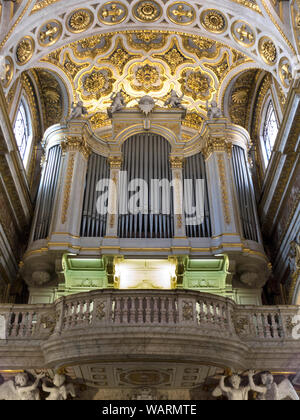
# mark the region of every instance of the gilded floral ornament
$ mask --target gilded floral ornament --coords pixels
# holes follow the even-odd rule
[[[210,9],[211,10],[205,10],[201,15],[201,22],[205,29],[209,31],[209,32],[218,33],[223,33],[227,28],[227,21],[225,16],[219,11]]]
[[[80,9],[75,11],[68,17],[67,21],[67,25],[69,30],[74,33],[79,33],[85,31],[92,25],[94,18],[93,13],[88,9]]]
[[[185,63],[192,63],[195,61],[191,59],[186,57],[181,51],[179,47],[178,42],[176,39],[174,39],[171,46],[167,51],[162,54],[155,55],[152,57],[158,58],[164,61],[169,65],[171,72],[172,75],[175,74],[177,68],[181,65]]]
[[[128,15],[128,10],[126,6],[122,3],[117,1],[115,2],[108,2],[103,5],[100,9],[98,15],[99,20],[103,23],[108,25],[112,25],[120,23],[124,21]]]
[[[40,45],[44,47],[45,46],[49,46],[55,44],[59,39],[62,33],[62,26],[60,22],[56,20],[54,20],[44,24],[39,30],[38,33],[38,40]]]
[[[231,31],[234,38],[236,42],[237,42],[241,45],[247,47],[249,47],[253,46],[256,40],[254,29],[246,22],[240,20],[235,22],[234,22],[231,28]]]
[[[173,22],[177,24],[183,25],[187,25],[192,23],[195,21],[196,15],[194,8],[187,3],[183,2],[175,2],[168,7],[167,12],[169,19]]]
[[[131,67],[130,72],[131,76],[129,78],[130,83],[131,81],[131,86],[134,90],[141,91],[148,93],[151,91],[160,91],[163,87],[163,82],[167,79],[163,75],[164,71],[162,65],[158,64],[153,65],[147,62],[145,65],[136,64]]]
[[[98,100],[102,97],[109,95],[112,91],[113,87],[113,83],[116,81],[113,77],[113,74],[111,70],[107,68],[103,68],[99,69],[94,67],[91,71],[82,75],[79,80],[80,94],[82,100],[90,100],[94,99]]]
[[[161,17],[162,13],[162,9],[160,5],[156,2],[152,0],[148,0],[150,1],[139,1],[133,8],[133,13],[136,19],[142,22],[152,22],[156,21]]]
[[[202,37],[190,36],[182,36],[183,44],[184,48],[189,52],[195,54],[199,59],[206,58],[217,58],[219,54],[219,50],[221,46],[220,44],[216,42]]]
[[[118,71],[120,75],[123,73],[124,68],[128,62],[132,60],[141,58],[141,55],[133,55],[128,52],[124,46],[122,39],[118,39],[116,42],[116,46],[114,50],[108,57],[102,58],[99,60],[102,62],[104,61],[109,63],[113,65]]]
[[[34,51],[35,47],[35,43],[32,37],[28,36],[25,36],[18,44],[16,50],[16,55],[17,63],[20,65],[24,65],[32,58]]]
[[[198,113],[196,112],[189,112],[183,121],[183,125],[198,130],[201,128],[204,120],[202,116]]]
[[[104,53],[110,49],[112,42],[112,35],[96,35],[94,36],[82,39],[72,44],[71,43],[71,47],[75,56],[80,59],[85,58],[85,59],[90,58],[95,58],[96,56]]]
[[[186,95],[192,97],[195,101],[200,100],[204,101],[209,100],[212,98],[213,93],[215,93],[214,82],[212,78],[209,74],[204,72],[200,69],[185,69],[181,74],[182,78],[178,81],[181,85],[182,92]]]
[[[102,127],[110,125],[111,123],[108,117],[107,113],[103,113],[97,112],[99,113],[94,114],[90,119],[93,129],[95,129],[102,128]]]
[[[283,57],[280,61],[279,66],[279,73],[280,79],[284,87],[287,88],[290,86],[293,79],[292,72],[292,68],[290,62],[287,58]]]
[[[66,52],[64,56],[63,66],[64,70],[68,73],[72,80],[73,79],[74,79],[80,71],[89,66],[89,63],[81,64],[76,64],[72,59],[69,53],[70,52]]]
[[[259,51],[262,58],[265,62],[266,63],[270,65],[274,65],[277,59],[277,51],[276,47],[274,43],[271,39],[267,37],[264,37],[260,39],[259,44]]]
[[[153,49],[159,49],[163,47],[166,43],[167,37],[167,33],[161,33],[154,31],[142,31],[138,32],[127,34],[127,40],[130,46],[135,49],[141,49],[147,51],[147,52]]]

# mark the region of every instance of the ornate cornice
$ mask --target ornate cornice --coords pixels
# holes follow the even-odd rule
[[[206,144],[202,152],[203,152],[205,159],[207,160],[213,153],[218,152],[224,152],[230,155],[231,157],[232,151],[232,143],[228,141],[225,137],[215,137],[209,136],[206,142]]]
[[[83,136],[66,136],[61,144],[61,146],[63,154],[67,152],[72,152],[77,151],[81,153],[87,160],[91,153],[91,151],[90,147],[87,144]]]

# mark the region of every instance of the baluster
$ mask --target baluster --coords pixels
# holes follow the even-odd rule
[[[179,322],[179,304],[177,296],[174,300],[174,311],[175,315],[174,317],[174,321],[177,325]]]
[[[18,334],[18,330],[19,322],[18,324],[19,318],[19,313],[12,313],[12,315],[11,319],[13,320],[12,323],[11,334],[10,334],[12,337],[16,337]]]
[[[127,296],[123,298],[123,317],[122,317],[124,325],[129,323],[129,308],[130,298]]]
[[[117,297],[115,303],[115,324],[121,324],[121,297]]]
[[[258,337],[262,338],[266,338],[265,337],[263,322],[262,315],[263,314],[259,313],[257,315],[256,313],[257,321],[258,333]]]
[[[276,339],[280,338],[279,329],[279,325],[277,319],[276,320],[277,314],[271,312],[270,317],[271,326],[273,334],[273,338]]]
[[[167,299],[163,298],[161,298],[161,322],[162,324],[166,324],[167,322],[167,306],[166,308]]]
[[[168,316],[169,324],[173,325],[174,324],[176,323],[176,312],[175,299],[174,297],[170,297],[169,299]]]
[[[138,297],[137,302],[138,306],[137,309],[137,313],[138,321],[137,319],[138,324],[143,324],[144,322],[144,313],[143,306],[144,298],[142,297]]]
[[[153,301],[153,322],[154,324],[158,324],[159,322],[159,296],[154,296]]]
[[[264,312],[263,317],[265,330],[265,334],[266,338],[270,339],[271,337],[272,339],[272,332],[271,325],[269,323],[269,314],[265,313]]]
[[[199,306],[199,321],[200,325],[201,325],[205,326],[206,322],[206,317],[204,307],[204,303],[202,300],[198,302]]]
[[[206,312],[207,310],[206,317],[207,324],[211,324],[212,322],[211,307],[210,302],[209,304],[206,300],[205,304],[206,306]]]
[[[28,315],[27,323],[26,336],[31,336],[33,332],[33,321],[34,313],[32,312],[31,311]]]
[[[146,308],[145,309],[145,323],[148,325],[152,324],[151,313],[152,298],[148,296],[145,299]]]

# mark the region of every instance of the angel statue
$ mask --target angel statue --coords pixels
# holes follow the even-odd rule
[[[25,372],[23,373],[19,373],[15,376],[14,380],[9,380],[0,385],[0,400],[40,400],[40,393],[38,387],[41,378],[44,377],[44,374],[37,375],[34,383],[30,385],[29,375]]]
[[[220,380],[219,386],[213,391],[213,397],[219,397],[224,395],[231,401],[247,401],[250,390],[251,391],[261,392],[261,388],[256,386],[253,379],[254,371],[249,371],[248,374],[249,383],[245,386],[242,386],[242,377],[238,374],[234,374],[228,378],[231,385],[231,387],[225,385],[225,380],[226,376],[223,375]]]
[[[124,91],[122,90],[120,91],[112,94],[110,98],[113,102],[111,107],[110,110],[110,114],[112,114],[118,111],[121,111],[124,107],[125,109],[126,105],[125,100],[123,95]]]
[[[187,109],[182,105],[182,100],[184,96],[184,93],[180,98],[174,89],[172,89],[169,97],[166,101],[164,105],[166,106],[170,106],[172,108],[179,108],[185,110]]]
[[[223,116],[221,109],[218,106],[217,102],[214,99],[209,107],[208,102],[208,101],[206,102],[207,114],[208,118],[211,119],[218,118],[222,118]]]
[[[84,106],[82,101],[80,101],[75,105],[74,101],[72,104],[72,109],[71,114],[68,120],[69,121],[75,119],[79,119],[88,114],[88,112],[86,108]]]
[[[261,372],[261,378],[262,386],[257,387],[260,394],[258,397],[259,400],[264,400],[268,401],[273,400],[279,401],[288,398],[292,400],[299,400],[299,397],[292,384],[288,379],[285,379],[278,384],[275,383],[273,375],[269,372]]]
[[[290,244],[290,249],[289,258],[291,269],[292,272],[294,273],[300,270],[300,246],[298,242],[294,240]]]
[[[45,384],[45,381],[42,385],[42,387],[43,391],[49,393],[49,396],[45,399],[48,400],[66,400],[69,394],[73,397],[77,396],[76,395],[75,390],[73,384],[66,384],[66,376],[61,374],[55,374],[55,375],[52,382],[53,382],[53,386],[50,387]]]

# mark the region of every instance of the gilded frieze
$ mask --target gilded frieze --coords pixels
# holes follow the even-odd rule
[[[141,49],[148,52],[153,49],[161,49],[166,43],[168,37],[167,33],[163,33],[154,31],[138,31],[127,34],[126,33],[127,41],[131,48],[139,50]]]
[[[139,1],[133,8],[133,14],[135,18],[139,21],[148,23],[157,21],[161,16],[162,14],[162,9],[160,5],[160,4],[153,0],[142,0],[144,1]]]
[[[227,28],[228,24],[225,15],[221,12],[217,10],[212,9],[208,9],[208,10],[203,11],[201,15],[201,22],[205,29],[210,32],[217,33],[219,34],[224,32]]]
[[[78,9],[71,13],[67,20],[67,26],[69,31],[75,33],[80,33],[86,31],[92,25],[94,20],[94,16],[92,12],[88,9]]]
[[[17,44],[16,51],[16,60],[19,65],[24,65],[29,62],[29,61],[32,57],[35,49],[35,43],[32,37],[28,36],[26,36]]]
[[[251,47],[255,44],[256,38],[254,29],[246,22],[241,20],[238,20],[232,24],[231,31],[232,34],[235,40],[241,45],[245,47]]]
[[[71,47],[76,58],[81,59],[95,58],[97,56],[106,53],[110,48],[112,44],[112,35],[96,35],[91,37],[82,39],[76,42],[71,44]]]

